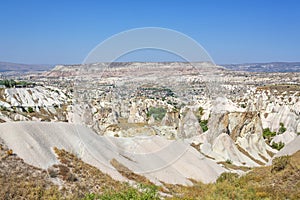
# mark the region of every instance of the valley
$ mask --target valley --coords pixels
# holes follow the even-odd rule
[[[7,75],[3,80],[15,80],[15,84],[3,84],[0,90],[0,119],[1,165],[15,170],[1,172],[1,177],[7,177],[11,174],[19,173],[24,175],[28,167],[41,181],[40,190],[43,194],[79,198],[83,198],[90,194],[103,194],[110,188],[108,183],[118,185],[118,191],[123,192],[132,189],[138,195],[143,195],[142,189],[137,189],[140,183],[159,188],[152,198],[178,198],[182,195],[192,198],[187,190],[201,190],[207,183],[212,191],[229,180],[235,183],[264,170],[270,170],[274,164],[273,160],[289,154],[292,164],[282,170],[292,170],[295,175],[290,178],[295,182],[299,172],[297,160],[292,160],[299,155],[300,115],[300,72],[257,72],[235,71],[207,62],[190,63],[174,62],[149,63],[145,62],[123,62],[119,63],[100,63],[76,65],[59,65],[50,70],[42,72],[33,72],[21,75]],[[299,197],[299,190],[290,192],[287,186],[282,194],[276,193],[272,194],[269,188],[262,192],[261,185],[255,187],[250,180],[246,185],[255,189],[251,194],[253,198],[278,198]],[[268,171],[268,176],[278,176]],[[12,194],[6,186],[6,194]],[[263,184],[272,184],[276,186],[279,182]]]

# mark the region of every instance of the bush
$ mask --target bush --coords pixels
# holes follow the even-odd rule
[[[231,183],[232,183],[236,180],[237,180],[239,176],[237,176],[239,175],[235,173],[225,172],[223,173],[218,177],[217,182],[218,183],[222,182],[227,181]]]
[[[204,113],[204,109],[200,106],[198,110],[200,116],[202,116]]]
[[[284,143],[280,141],[281,142],[277,143],[273,142],[271,146],[273,148],[278,150],[278,151],[282,149],[283,148],[285,144]]]
[[[34,111],[32,107],[28,107],[28,111],[29,113],[33,113]]]
[[[283,123],[281,121],[280,126],[280,127],[278,131],[278,134],[281,134],[285,132],[286,130],[286,128],[285,128]]]
[[[271,130],[268,128],[264,129],[263,130],[263,138],[266,139],[268,144],[270,144],[270,142],[275,135],[276,137],[276,132],[269,131]]]
[[[208,129],[208,125],[207,127],[208,121],[209,120],[201,120],[200,123],[201,129],[202,127],[203,132],[206,132]]]
[[[0,83],[0,85],[4,85],[6,88],[10,88],[15,86],[16,84],[16,82],[15,81],[11,79],[10,80],[4,79],[6,80],[1,80]]]
[[[232,161],[229,159],[228,158],[225,162],[228,164],[232,164]]]
[[[280,171],[286,168],[286,167],[290,162],[290,156],[280,156],[282,157],[277,157],[273,159],[272,163],[272,167],[271,172],[275,171],[276,172]]]
[[[52,168],[48,168],[47,173],[48,171],[49,176],[52,178],[56,178],[58,175],[58,173],[56,169]]]
[[[166,109],[165,109],[161,107],[151,107],[148,112],[147,115],[147,117],[150,117],[152,114],[154,118],[156,120],[163,120],[161,119],[165,116],[166,112]]]
[[[84,199],[85,200],[111,200],[124,200],[122,199],[129,200],[133,199],[136,200],[157,200],[160,198],[159,197],[156,186],[145,185],[139,184],[138,188],[130,187],[121,191],[118,192],[114,191],[107,191],[100,195],[94,194],[87,194]]]

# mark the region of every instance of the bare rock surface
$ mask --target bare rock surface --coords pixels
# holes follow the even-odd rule
[[[189,179],[192,178],[206,183],[215,181],[218,176],[225,170],[214,162],[205,157],[186,143],[181,141],[167,140],[161,137],[156,136],[148,137],[120,138],[103,136],[99,136],[89,129],[80,125],[59,122],[55,123],[39,122],[15,122],[11,123],[5,123],[0,125],[0,137],[12,150],[26,162],[34,166],[45,169],[58,162],[53,150],[53,147],[61,148],[73,153],[82,159],[83,161],[95,166],[105,173],[118,180],[127,180],[111,166],[110,161],[114,158],[133,171],[143,175],[153,182],[157,184],[161,181],[174,184],[191,184]]]

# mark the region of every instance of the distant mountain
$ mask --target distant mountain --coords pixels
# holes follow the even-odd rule
[[[36,64],[24,64],[16,63],[4,62],[0,62],[0,73],[14,73],[12,72],[19,73],[36,72],[42,71],[46,71],[52,69],[54,65],[50,65]]]
[[[229,64],[221,65],[224,67],[231,70],[238,71],[258,72],[300,72],[300,62],[272,62],[270,63],[256,63],[236,64]]]
[[[234,64],[228,64],[218,65],[227,69],[235,71],[261,72],[300,72],[300,62],[272,62],[268,63],[256,63]],[[32,72],[36,72],[49,71],[55,67],[55,65],[39,64],[26,64],[6,62],[0,62],[0,73],[5,74],[19,74]],[[126,63],[111,63],[111,67],[116,65],[117,66],[125,66],[135,64],[144,64],[146,63],[141,63],[135,62],[137,63],[124,62]],[[156,64],[170,64],[173,62],[169,62],[165,63],[161,62]],[[81,65],[72,65],[72,67],[74,67],[79,66]]]

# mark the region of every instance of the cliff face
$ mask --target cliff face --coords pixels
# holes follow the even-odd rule
[[[262,134],[263,130],[260,115],[258,112],[250,112],[245,110],[242,112],[238,110],[242,110],[226,99],[220,99],[214,102],[215,108],[211,113],[208,123],[208,131],[196,137],[192,138],[192,143],[200,145],[200,151],[219,162],[229,161],[239,166],[256,166],[264,164],[271,158],[268,152],[277,152],[273,150],[266,144]],[[220,110],[216,109],[219,105],[223,107]]]

